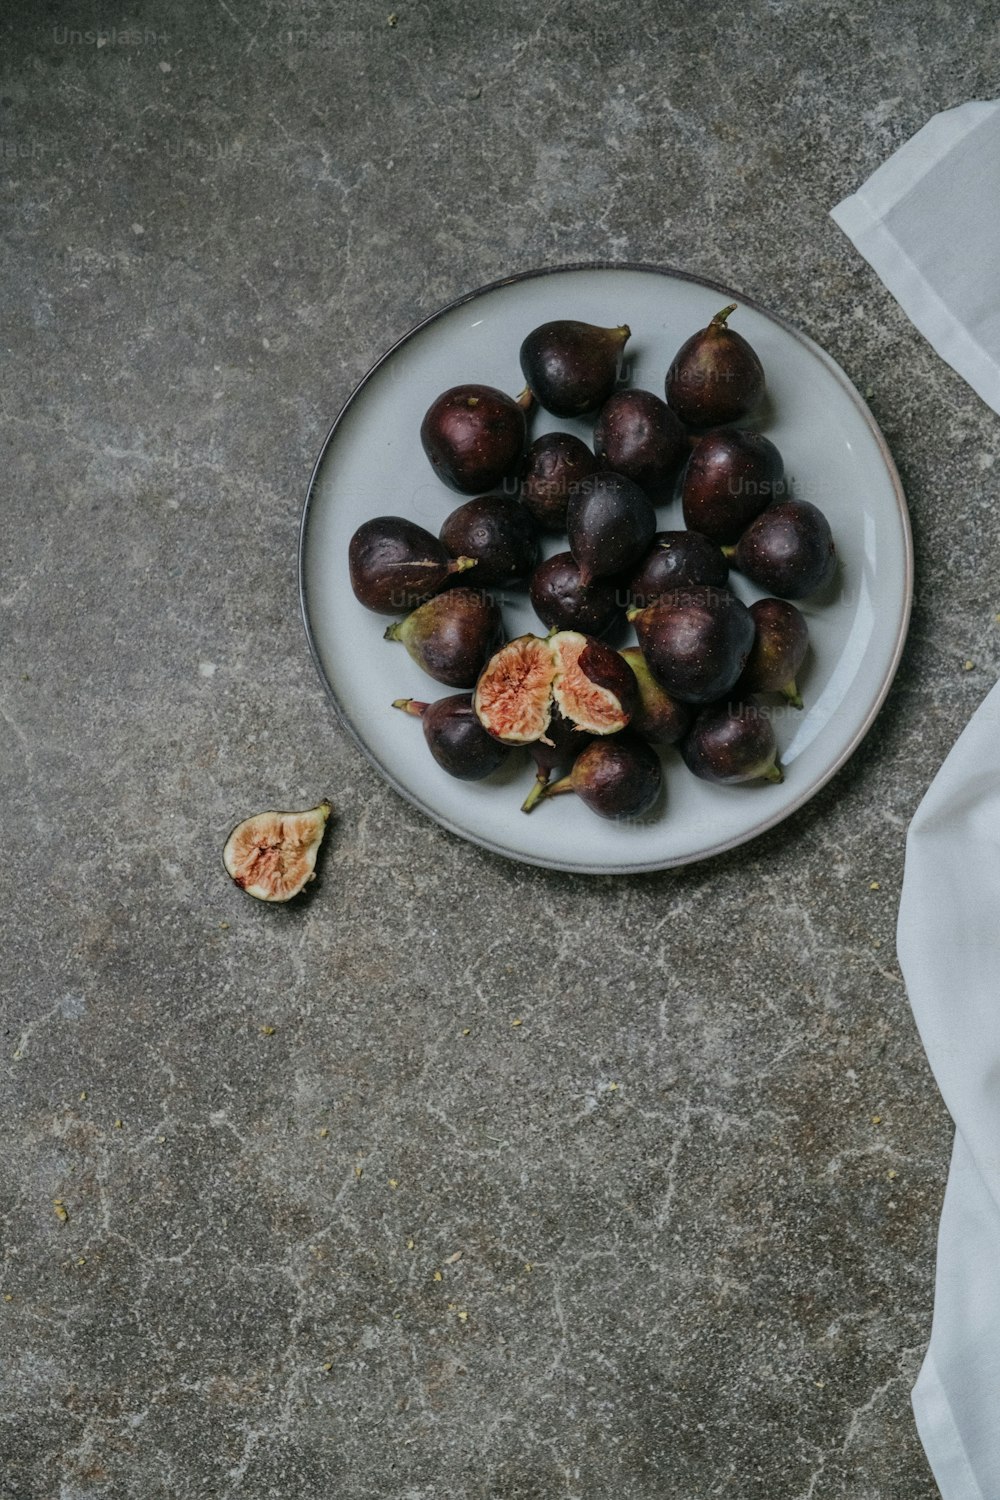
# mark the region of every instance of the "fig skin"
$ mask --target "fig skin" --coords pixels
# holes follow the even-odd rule
[[[696,531],[661,531],[655,534],[652,546],[629,581],[626,593],[630,604],[640,607],[653,603],[664,594],[678,588],[702,585],[725,588],[729,578],[729,564],[721,548]]]
[[[616,582],[606,579],[594,579],[588,585],[581,582],[580,568],[569,551],[556,554],[539,564],[532,575],[529,591],[532,605],[537,615],[550,630],[574,630],[600,637],[622,616],[620,592]]]
[[[455,554],[450,557],[444,546],[430,532],[404,517],[382,516],[366,521],[353,535],[349,548],[350,580],[355,597],[368,609],[382,614],[404,614],[423,603],[446,585],[450,578],[475,566],[475,558]]]
[[[652,673],[667,691],[682,702],[704,705],[722,697],[732,688],[745,666],[754,638],[754,623],[745,605],[730,592],[702,586],[671,591],[643,610],[628,610],[628,618],[635,624],[639,645]]]
[[[836,550],[829,524],[823,512],[809,502],[790,500],[772,505],[762,512],[741,536],[732,553],[732,565],[763,590],[784,599],[804,599],[830,583],[837,566]]]
[[[503,638],[503,622],[497,603],[488,595],[469,588],[455,588],[433,598],[385,631],[385,639],[402,642],[411,657],[429,676],[446,685],[462,689],[474,688],[481,669]]]
[[[735,697],[742,698],[757,692],[780,692],[792,707],[802,709],[803,701],[796,685],[796,677],[808,651],[809,637],[806,620],[793,604],[786,600],[777,598],[764,598],[753,603],[749,610],[755,626],[756,636],[745,667],[733,690]]]
[[[503,479],[517,470],[522,461],[527,439],[526,408],[530,403],[528,392],[516,401],[496,388],[473,384],[451,387],[434,401],[424,416],[420,431],[423,447],[438,477],[460,493],[476,495],[495,488]]]
[[[763,435],[752,431],[730,429],[709,432],[699,439],[689,457],[682,480],[682,503],[685,525],[719,544],[734,544],[755,518],[775,500],[785,499],[788,492],[782,457],[776,446]]]
[[[410,699],[395,700],[392,706],[421,719],[425,740],[435,761],[448,774],[460,780],[477,781],[489,776],[503,764],[509,753],[508,749],[483,729],[473,711],[471,693],[448,696],[431,703]]]
[[[595,740],[578,755],[568,775],[548,785],[540,795],[539,800],[574,791],[592,811],[605,818],[620,821],[635,819],[646,813],[656,800],[662,784],[662,767],[656,752],[642,740],[629,734],[621,734],[609,739]]]
[[[762,779],[775,783],[783,782],[783,774],[777,763],[777,742],[770,717],[760,706],[748,702],[716,704],[701,711],[680,746],[681,755],[689,769],[700,778],[716,784],[733,785]]]
[[[440,531],[440,541],[448,555],[455,559],[470,558],[476,562],[475,585],[505,587],[530,575],[538,557],[538,542],[536,525],[529,511],[517,500],[508,495],[498,494],[471,499],[459,506],[447,517]]]
[[[574,320],[557,320],[539,326],[530,332],[521,345],[520,364],[527,384],[541,406],[558,417],[575,417],[597,410],[612,394],[620,372],[624,347],[630,335],[629,327],[605,328]]]
[[[251,896],[259,900],[276,903],[288,901],[300,893],[315,877],[316,861],[333,805],[325,799],[314,808],[296,812],[267,811],[243,820],[230,833],[223,848],[223,864],[233,882]]]
[[[676,414],[658,397],[650,391],[633,389],[614,392],[602,406],[594,431],[595,453],[600,467],[625,476],[640,486],[654,503],[669,499],[674,479],[690,452],[687,432]]]
[[[639,691],[639,701],[630,721],[630,729],[653,745],[674,745],[688,732],[695,716],[695,708],[672,697],[653,676],[639,647],[628,647],[620,653],[635,675]]]
[[[764,395],[765,379],[763,367],[751,345],[738,333],[728,328],[727,321],[738,305],[732,304],[721,310],[704,329],[693,335],[681,346],[668,369],[665,385],[667,403],[683,423],[696,428],[716,427],[748,415],[759,405]]]
[[[543,530],[556,533],[565,531],[567,503],[580,481],[597,472],[596,457],[580,438],[566,432],[551,432],[539,436],[529,447],[522,479],[521,500]]]
[[[654,507],[642,489],[626,477],[608,472],[601,472],[582,481],[570,499],[567,510],[567,525],[569,549],[580,568],[581,582],[588,585],[595,577],[605,577],[626,572],[635,566],[649,547],[656,530],[656,515]]]

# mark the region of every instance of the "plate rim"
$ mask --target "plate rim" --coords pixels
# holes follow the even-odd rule
[[[746,844],[788,819],[815,796],[841,770],[867,736],[886,699],[897,674],[907,636],[912,610],[914,586],[914,544],[908,508],[898,469],[880,427],[857,388],[833,356],[806,333],[759,301],[719,282],[674,267],[643,262],[595,260],[538,267],[512,273],[465,292],[418,321],[380,355],[352,389],[331,423],[312,469],[299,526],[297,559],[299,606],[311,657],[341,726],[386,783],[433,822],[458,837],[514,862],[572,874],[605,876],[651,874],[711,859]],[[504,846],[446,818],[401,783],[365,744],[339,700],[324,667],[310,620],[305,572],[308,525],[322,466],[336,433],[354,402],[387,362],[417,334],[455,310],[480,297],[514,284],[556,274],[595,271],[636,272],[689,282],[753,310],[772,321],[820,359],[842,385],[873,436],[891,482],[904,542],[904,582],[902,603],[888,669],[862,723],[831,764],[790,803],[754,827],[692,854],[635,863],[594,864],[542,858]]]

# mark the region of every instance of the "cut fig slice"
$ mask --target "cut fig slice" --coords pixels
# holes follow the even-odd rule
[[[552,692],[555,703],[562,715],[579,729],[597,735],[615,734],[627,725],[638,700],[637,684],[633,673],[617,651],[598,639],[574,631],[561,631],[550,637],[549,642],[556,664]]]
[[[267,811],[245,819],[232,830],[223,848],[223,863],[233,882],[251,896],[267,902],[285,902],[297,895],[314,877],[317,856],[332,808],[331,803],[324,800],[314,808],[296,812]]]
[[[554,712],[558,712],[572,727],[593,735],[612,735],[626,726],[639,698],[634,675],[617,651],[595,638],[579,632],[561,630],[544,639],[530,634],[509,642],[493,655],[481,673],[473,700],[476,713],[485,730],[506,744],[529,745],[544,739]]]
[[[544,736],[552,713],[552,688],[554,665],[549,640],[527,634],[505,644],[491,658],[480,675],[473,699],[473,705],[478,719],[486,731],[505,744],[522,745],[533,743]]]

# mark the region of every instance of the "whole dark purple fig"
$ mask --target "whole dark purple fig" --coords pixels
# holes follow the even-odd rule
[[[349,566],[352,589],[359,602],[374,611],[386,614],[403,614],[418,606],[441,589],[450,578],[475,566],[475,558],[456,554],[451,557],[439,541],[423,528],[402,517],[382,516],[366,521],[354,534],[349,545]]]
[[[529,447],[522,481],[521,500],[545,531],[558,532],[565,530],[567,503],[581,480],[595,473],[597,465],[594,455],[581,439],[566,432],[550,432],[540,436]]]
[[[581,631],[586,634],[601,636],[622,615],[623,605],[616,582],[598,577],[587,584],[582,583],[580,568],[570,552],[560,552],[539,564],[532,576],[529,591],[532,604],[539,617],[549,629]]]
[[[641,739],[622,733],[609,739],[596,739],[578,755],[568,775],[546,787],[540,795],[539,801],[567,792],[575,792],[590,809],[602,817],[617,820],[635,819],[648,811],[658,796],[662,782],[662,768],[656,752]]]
[[[727,429],[707,433],[698,440],[688,460],[681,483],[683,513],[686,526],[720,544],[734,543],[756,517],[773,501],[784,498],[787,493],[782,456],[776,446],[761,434],[749,430]]]
[[[620,653],[635,674],[639,691],[639,703],[630,721],[630,728],[652,744],[672,745],[677,743],[689,729],[696,711],[692,706],[673,698],[653,676],[640,648],[630,646]]]
[[[694,587],[670,592],[645,609],[628,611],[628,618],[634,622],[641,650],[655,678],[675,697],[687,703],[707,704],[729,692],[745,666],[754,638],[754,625],[746,606],[728,591],[706,587]]]
[[[437,398],[424,416],[420,433],[424,449],[437,475],[452,488],[466,494],[478,494],[497,487],[503,479],[519,469],[524,453],[527,432],[525,411],[530,404],[529,392],[517,400],[492,387],[468,384],[450,388]]]
[[[570,499],[567,511],[567,528],[570,551],[579,565],[582,583],[589,584],[592,579],[622,573],[634,566],[650,546],[656,527],[656,514],[653,506],[643,491],[630,480],[620,475],[602,472],[582,481]]]
[[[498,605],[489,595],[467,588],[456,588],[436,596],[385,631],[385,639],[402,642],[415,662],[435,680],[456,688],[474,688],[481,669],[503,640],[503,623]]]
[[[504,587],[530,575],[538,554],[537,529],[532,516],[519,501],[507,495],[498,494],[480,497],[463,503],[450,514],[441,528],[440,541],[450,556],[471,558],[476,560],[475,581],[477,585]]]
[[[669,498],[674,478],[690,452],[687,434],[680,420],[660,398],[648,391],[631,389],[614,392],[602,407],[594,431],[595,453],[601,467],[629,478],[643,489],[654,503]]]
[[[754,692],[781,692],[793,708],[803,708],[803,701],[796,685],[796,677],[808,650],[809,640],[807,622],[794,605],[784,599],[766,598],[751,604],[749,611],[755,625],[756,636],[744,670],[733,691],[735,697],[742,698]]]
[[[738,305],[732,304],[720,311],[705,328],[688,339],[676,354],[666,375],[666,400],[682,422],[695,427],[712,427],[733,421],[748,414],[758,406],[763,396],[765,380],[762,364],[751,345],[739,334],[728,328],[727,321]]]
[[[492,774],[506,759],[510,752],[508,748],[485,732],[474,713],[470,694],[456,694],[430,703],[409,699],[395,699],[393,706],[421,719],[425,739],[435,761],[451,776],[464,780],[480,780]]]
[[[734,784],[761,779],[780,783],[784,777],[777,763],[777,745],[772,722],[765,710],[755,704],[743,702],[712,705],[698,714],[691,729],[680,745],[681,754],[688,768],[701,779],[720,784]]]
[[[624,347],[630,335],[629,327],[605,328],[573,320],[558,320],[538,326],[525,338],[520,351],[520,363],[527,384],[542,407],[559,417],[579,416],[599,408],[612,393],[619,375]]]
[[[829,523],[821,511],[809,502],[789,500],[771,506],[762,512],[741,536],[732,554],[732,565],[768,593],[787,599],[801,599],[813,594],[830,582],[836,569],[836,551]]]
[[[627,594],[630,604],[641,607],[654,602],[665,593],[680,587],[703,585],[724,588],[728,581],[729,565],[720,547],[695,531],[664,531],[654,534],[652,546],[628,582]]]

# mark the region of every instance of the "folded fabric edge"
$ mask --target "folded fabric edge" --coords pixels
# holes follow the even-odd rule
[[[928,1350],[911,1394],[911,1403],[918,1432],[926,1457],[942,1496],[942,1500],[987,1500],[970,1465],[964,1445],[958,1431],[945,1390],[938,1374],[932,1353]]]
[[[921,179],[968,135],[977,129],[1000,107],[999,100],[974,100],[936,114],[879,165],[852,196],[856,198],[868,196],[878,203],[880,212],[885,215],[902,197],[914,189]]]
[[[1000,415],[1000,368],[949,311],[941,298],[865,201],[855,194],[832,209],[830,215],[872,267],[915,326],[940,356],[968,382],[984,402]]]

